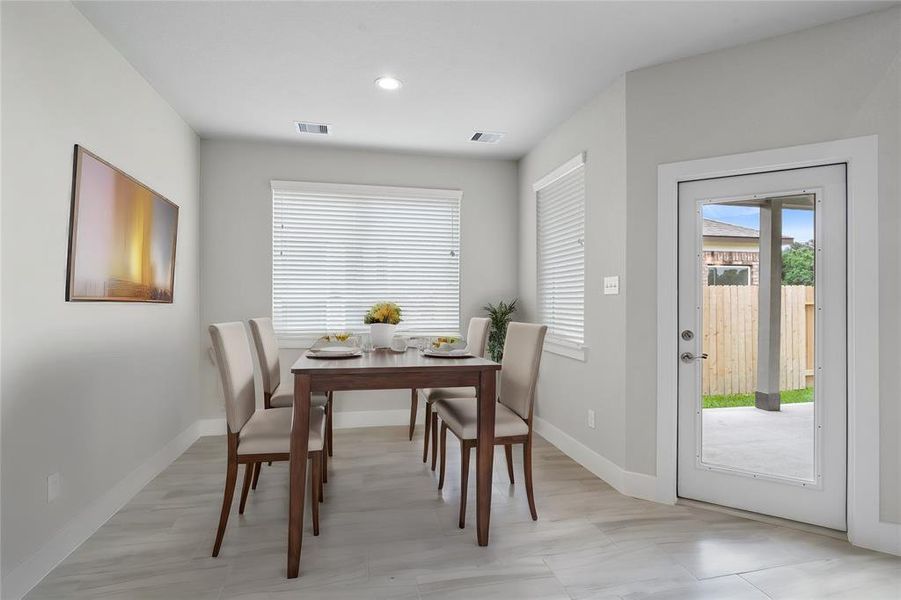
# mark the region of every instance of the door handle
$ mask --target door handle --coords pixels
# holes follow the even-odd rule
[[[697,356],[690,352],[685,352],[680,355],[680,359],[685,363],[691,363],[695,361],[700,360],[707,359],[709,354],[703,353]]]

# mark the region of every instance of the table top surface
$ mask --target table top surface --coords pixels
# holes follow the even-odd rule
[[[427,370],[463,370],[467,371],[500,370],[500,364],[484,358],[475,357],[459,358],[439,358],[424,356],[418,350],[411,348],[404,352],[396,352],[389,349],[378,349],[353,358],[333,358],[327,359],[307,357],[305,352],[292,366],[291,371],[295,374],[338,373],[350,374],[356,373],[416,371]]]

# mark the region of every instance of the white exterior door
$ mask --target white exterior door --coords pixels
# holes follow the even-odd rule
[[[846,348],[846,165],[838,164],[679,183],[679,325],[678,492],[680,496],[837,529],[846,530]]]

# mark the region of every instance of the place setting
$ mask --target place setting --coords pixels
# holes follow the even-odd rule
[[[419,350],[422,355],[435,358],[471,358],[473,355],[466,340],[461,337],[453,336],[441,336],[427,339],[422,345]]]
[[[331,359],[354,358],[362,356],[363,351],[360,336],[343,333],[342,334],[326,335],[316,340],[305,354],[307,357],[317,359]]]

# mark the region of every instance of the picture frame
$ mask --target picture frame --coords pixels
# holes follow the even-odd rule
[[[121,302],[172,303],[174,298],[175,272],[179,207],[161,194],[83,147],[75,144],[74,154],[66,284],[66,302]]]

